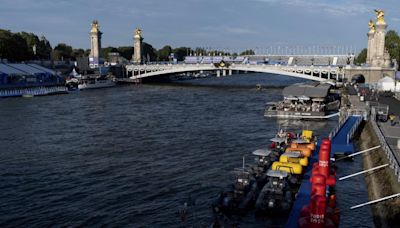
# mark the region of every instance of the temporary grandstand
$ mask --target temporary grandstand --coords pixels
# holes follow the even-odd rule
[[[65,81],[53,71],[51,70],[36,64],[24,64],[20,63],[16,64],[0,63],[0,88],[22,88],[44,86],[51,86],[64,85]]]

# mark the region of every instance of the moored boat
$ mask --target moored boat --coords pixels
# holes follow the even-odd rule
[[[214,212],[228,214],[238,214],[242,215],[247,213],[248,209],[252,206],[257,196],[258,189],[257,182],[253,176],[250,173],[243,170],[239,170],[235,172],[236,177],[234,183],[225,190],[221,192],[216,200],[212,205]]]
[[[114,81],[110,78],[106,77],[84,77],[79,81],[78,88],[80,90],[93,89],[104,88],[113,87],[116,85]]]
[[[289,212],[293,202],[293,195],[291,191],[290,187],[288,183],[288,173],[283,171],[269,170],[266,174],[268,177],[268,181],[266,185],[262,189],[256,201],[255,205],[256,213],[259,214],[285,214]]]
[[[333,87],[330,83],[298,83],[284,88],[283,92],[284,100],[276,103],[267,103],[264,115],[266,117],[272,117],[294,119],[326,119],[338,115],[338,110],[340,107],[340,98],[339,94],[331,92]]]

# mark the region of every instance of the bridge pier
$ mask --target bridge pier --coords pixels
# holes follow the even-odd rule
[[[222,76],[226,76],[226,70],[224,70],[226,69],[222,70]]]
[[[230,77],[232,74],[232,69],[229,69],[228,74]]]
[[[220,77],[221,75],[221,74],[220,70],[217,70],[216,74],[217,72],[217,77]]]

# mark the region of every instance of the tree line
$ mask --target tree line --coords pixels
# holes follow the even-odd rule
[[[43,36],[39,37],[33,33],[22,32],[14,33],[8,30],[0,29],[0,59],[6,59],[11,62],[19,62],[31,60],[75,60],[79,57],[87,57],[90,53],[90,49],[83,50],[85,49],[76,48],[64,43],[59,43],[53,48],[48,40]],[[158,50],[150,44],[143,42],[142,45],[142,56],[145,62],[152,62],[171,61],[170,57],[172,52],[178,61],[183,61],[184,57],[188,55],[231,55],[235,56],[240,55],[254,55],[254,51],[250,49],[240,53],[231,53],[215,50],[207,50],[203,48],[198,48],[182,47],[174,48],[169,45],[167,45]],[[123,46],[119,47],[109,47],[101,48],[100,53],[100,57],[106,60],[108,59],[108,54],[112,52],[118,53],[127,60],[131,60],[134,50],[133,46]]]

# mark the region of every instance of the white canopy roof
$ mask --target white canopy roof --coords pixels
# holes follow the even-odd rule
[[[278,170],[268,170],[267,172],[267,176],[272,177],[284,178],[288,176],[288,173],[284,171]]]
[[[265,157],[270,155],[271,151],[267,149],[259,149],[254,151],[253,150],[252,154],[258,156],[263,156]]]
[[[281,143],[285,142],[286,139],[284,138],[276,137],[269,140],[272,142]]]

